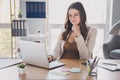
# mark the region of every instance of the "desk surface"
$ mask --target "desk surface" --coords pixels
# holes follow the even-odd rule
[[[97,69],[97,80],[120,80],[120,71],[117,71],[113,72],[99,67]],[[112,62],[119,63],[120,65],[120,60],[106,59],[104,60],[100,60],[106,62],[107,61],[108,62]]]
[[[41,68],[28,65],[26,66],[25,71],[25,75],[19,75],[18,72],[17,65],[6,68],[0,70],[0,79],[3,80],[36,80],[45,79],[49,80],[52,79],[50,80],[55,79],[69,79],[73,80],[77,79],[82,80],[96,80],[96,77],[92,77],[88,76],[88,74],[86,66],[81,64],[81,63],[85,61],[79,60],[64,59],[59,61],[66,63],[66,65],[61,67],[60,67],[50,70],[45,69]],[[56,70],[60,70],[62,68],[72,68],[75,67],[83,69],[80,71],[82,72],[75,73],[69,72],[68,75],[57,75],[51,74],[51,72],[55,72]]]
[[[16,65],[2,69],[0,69],[0,80],[42,80],[40,79],[45,80],[45,79],[49,80],[53,80],[53,79],[57,80],[61,79],[70,80],[68,79],[74,80],[78,79],[79,80],[119,80],[120,78],[120,71],[118,71],[112,72],[102,68],[98,67],[97,68],[97,76],[93,77],[92,76],[88,76],[88,74],[86,66],[81,64],[81,63],[85,61],[79,60],[64,59],[59,61],[66,63],[66,66],[59,67],[54,69],[50,70],[45,69],[33,66],[27,65],[25,69],[25,75],[19,75],[17,67],[17,65]],[[81,72],[75,73],[69,72],[69,74],[67,75],[59,75],[51,74],[51,72],[55,72],[56,70],[60,70],[62,68],[72,68],[74,67],[80,68],[82,69]],[[113,61],[119,63],[120,63],[120,60],[107,60],[107,62],[109,61]],[[105,59],[104,61],[106,61]]]

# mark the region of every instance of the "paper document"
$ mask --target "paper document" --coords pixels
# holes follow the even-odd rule
[[[9,67],[18,63],[20,63],[24,61],[21,59],[0,59],[0,69],[2,69],[8,67]]]
[[[112,71],[120,71],[120,64],[113,62],[102,62],[98,64],[99,67]]]

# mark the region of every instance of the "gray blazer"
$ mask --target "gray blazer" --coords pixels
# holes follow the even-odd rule
[[[79,51],[79,55],[80,59],[87,59],[91,58],[91,56],[95,43],[97,32],[98,31],[94,28],[88,27],[88,34],[86,40],[84,40],[83,36],[81,34],[75,39],[77,44],[77,47]],[[62,34],[63,33],[61,33],[58,40],[56,45],[51,55],[52,55],[54,59],[59,58],[61,57],[64,51],[63,47],[65,42],[64,40],[61,40]]]

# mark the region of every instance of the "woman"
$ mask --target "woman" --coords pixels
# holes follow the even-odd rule
[[[97,30],[86,25],[86,13],[83,6],[80,2],[74,2],[76,3],[72,3],[69,7],[67,11],[66,21],[65,26],[65,30],[61,33],[56,45],[55,50],[54,48],[53,54],[52,54],[48,56],[48,60],[50,61],[54,60],[59,57],[61,59],[87,59],[91,58],[92,52],[95,42],[97,31]]]

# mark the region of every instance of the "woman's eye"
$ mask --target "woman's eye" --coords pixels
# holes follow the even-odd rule
[[[72,17],[72,15],[69,15],[69,17]]]
[[[73,15],[76,16],[78,16],[78,14]]]
[[[79,16],[79,14],[75,14],[73,15],[69,15],[69,17],[75,17]]]

